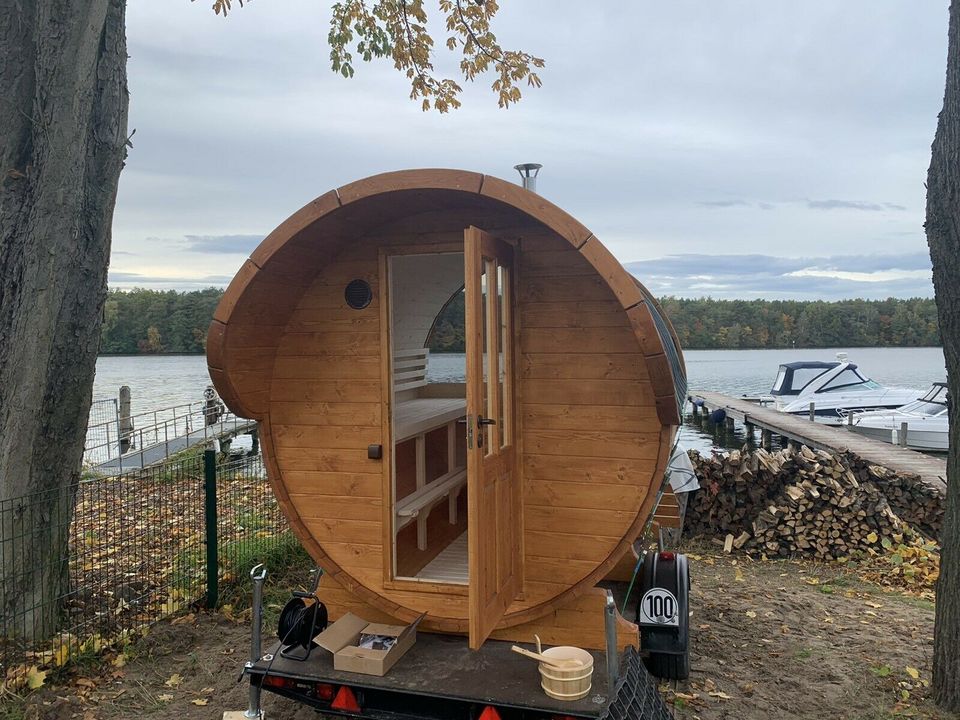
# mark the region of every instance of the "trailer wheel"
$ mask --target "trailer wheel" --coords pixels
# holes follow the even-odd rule
[[[637,622],[640,628],[641,648],[644,652],[644,663],[651,674],[662,679],[687,679],[690,672],[689,641],[689,598],[690,580],[687,559],[683,554],[668,552],[649,553],[644,560],[641,589],[643,593],[637,608]]]

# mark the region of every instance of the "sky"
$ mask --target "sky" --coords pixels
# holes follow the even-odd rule
[[[187,289],[226,285],[253,248],[291,213],[328,190],[374,173],[416,167],[453,167],[514,179],[517,162],[542,162],[538,191],[581,221],[655,294],[693,297],[834,299],[933,296],[924,230],[925,174],[945,83],[947,0],[806,0],[800,4],[776,0],[577,2],[569,0],[503,0],[493,28],[504,46],[520,48],[545,58],[541,88],[526,90],[521,104],[501,111],[485,77],[465,85],[462,108],[448,114],[425,113],[409,97],[408,81],[387,62],[359,63],[350,81],[330,71],[327,37],[331,0],[251,0],[224,19],[213,14],[209,0],[128,3],[131,150],[121,178],[114,223],[110,286]],[[456,76],[458,60],[439,42],[434,64],[440,73]]]

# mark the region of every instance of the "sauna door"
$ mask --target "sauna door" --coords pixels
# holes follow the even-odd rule
[[[514,276],[513,247],[473,226],[465,230],[465,304],[466,336],[468,533],[469,581],[469,645],[477,650],[490,634],[520,590],[520,491],[516,467],[513,336],[513,288]]]

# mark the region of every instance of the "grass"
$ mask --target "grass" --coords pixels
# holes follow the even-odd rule
[[[25,705],[22,699],[16,696],[12,696],[4,700],[0,700],[0,720],[26,720],[26,714]]]
[[[293,533],[288,530],[281,535],[240,541],[222,547],[220,557],[223,580],[220,589],[220,603],[232,605],[235,610],[246,610],[252,606],[252,583],[249,576],[250,570],[261,562],[267,567],[268,575],[264,590],[265,621],[271,623],[275,621],[283,604],[289,599],[291,588],[306,582],[308,572],[314,565],[312,560]]]

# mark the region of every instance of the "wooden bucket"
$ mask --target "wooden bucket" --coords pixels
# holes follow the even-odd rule
[[[561,669],[541,662],[539,666],[541,677],[541,686],[547,695],[555,699],[569,701],[580,699],[588,694],[592,686],[593,656],[588,652],[580,648],[569,646],[557,646],[543,651],[543,655],[560,659],[577,659],[583,662],[582,666]]]

